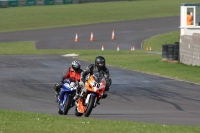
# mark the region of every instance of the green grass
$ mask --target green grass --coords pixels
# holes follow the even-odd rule
[[[143,49],[146,49],[147,46],[149,48],[151,46],[153,51],[161,51],[162,49],[162,45],[165,44],[174,44],[175,42],[179,42],[179,39],[180,31],[176,31],[172,32],[159,35],[149,38],[145,41],[143,45]]]
[[[113,2],[80,4],[68,4],[64,5],[44,6],[30,6],[20,7],[0,8],[0,18],[1,22],[0,27],[0,32],[7,31],[25,30],[30,29],[34,29],[54,27],[58,27],[75,25],[79,25],[95,23],[110,22],[116,21],[131,20],[147,18],[159,17],[168,16],[180,16],[180,3],[198,3],[200,0],[145,0],[143,1],[133,1]]]
[[[46,114],[31,113],[27,112],[15,111],[0,110],[0,132],[3,133],[28,133],[26,132],[33,133],[76,133],[80,132],[81,133],[135,133],[133,132],[140,133],[199,133],[200,131],[200,127],[198,126],[172,126],[159,124],[155,124],[139,123],[127,121],[104,120],[100,120],[88,118],[77,118],[75,119],[72,117],[55,116]]]

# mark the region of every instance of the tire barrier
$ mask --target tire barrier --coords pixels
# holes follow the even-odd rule
[[[176,44],[164,44],[162,47],[162,60],[165,61],[179,62],[179,43],[174,43]]]
[[[166,44],[162,46],[162,59],[163,61],[167,61],[168,59],[168,45]]]
[[[175,44],[173,45],[174,47],[174,56],[173,60],[178,60],[179,62],[179,44]]]
[[[168,51],[167,56],[168,54],[168,60],[172,61],[174,57],[174,53],[173,55],[174,49],[172,48],[174,48],[172,44],[169,44],[168,47],[167,51],[168,49],[167,53]]]

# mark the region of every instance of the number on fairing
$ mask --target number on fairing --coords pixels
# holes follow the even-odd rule
[[[99,88],[100,84],[96,82],[94,82],[93,85],[93,87],[95,87]]]

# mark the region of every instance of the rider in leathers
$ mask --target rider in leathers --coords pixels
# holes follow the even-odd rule
[[[112,81],[110,77],[109,71],[106,67],[106,63],[105,65],[106,61],[105,58],[102,56],[97,56],[95,59],[95,64],[91,64],[84,70],[83,71],[81,74],[81,81],[79,83],[80,86],[79,89],[78,88],[76,94],[74,98],[76,100],[78,99],[78,95],[80,91],[80,90],[84,85],[86,79],[85,79],[88,74],[92,75],[93,74],[96,72],[101,72],[104,76],[106,80],[106,86],[105,91],[102,97],[102,98],[106,98],[107,97],[107,93],[105,92],[109,91],[109,88],[112,83]]]
[[[71,67],[70,66],[65,74],[64,72],[64,76],[63,74],[61,81],[54,86],[55,92],[56,102],[58,102],[58,97],[62,87],[64,80],[68,79],[72,82],[75,82],[77,80],[79,82],[80,82],[81,74],[82,71],[80,62],[76,60],[72,62]]]

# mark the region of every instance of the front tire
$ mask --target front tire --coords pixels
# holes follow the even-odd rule
[[[89,117],[90,113],[91,115],[92,110],[94,107],[95,99],[96,97],[92,95],[91,95],[89,103],[87,108],[84,114],[85,117]]]
[[[59,107],[58,114],[62,115],[63,113],[61,109]]]
[[[71,102],[73,98],[71,95],[68,95],[66,102],[64,104],[64,109],[63,114],[66,115],[67,115],[68,112],[70,108]]]

